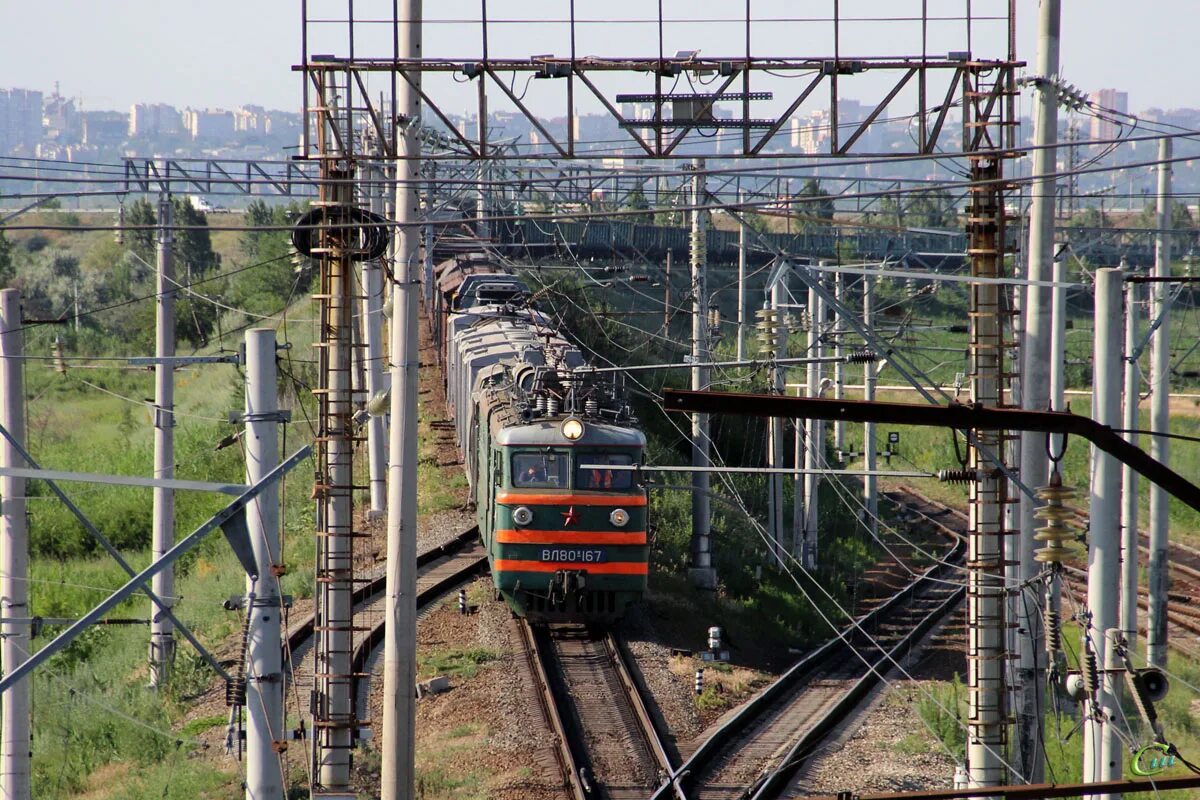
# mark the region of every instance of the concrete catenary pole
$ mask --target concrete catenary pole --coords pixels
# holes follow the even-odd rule
[[[800,531],[802,546],[799,556],[807,569],[815,568],[818,563],[819,541],[819,501],[818,497],[819,483],[818,470],[823,466],[824,444],[824,420],[806,420],[804,424],[804,444],[803,515]],[[823,353],[822,338],[826,316],[824,302],[814,289],[809,289],[808,306],[810,314],[807,355],[812,358],[820,358]],[[820,396],[823,373],[823,365],[819,363],[808,363],[806,373],[806,396],[813,398]]]
[[[0,613],[5,618],[25,621],[5,622],[0,629],[0,668],[6,676],[27,660],[30,649],[28,570],[28,538],[26,508],[26,479],[14,477],[0,477]],[[31,682],[27,677],[9,688],[0,700],[0,796],[9,800],[29,800],[31,796],[30,779],[30,755],[32,748],[30,733]],[[2,289],[0,293],[0,391],[4,395],[0,405],[0,422],[18,442],[25,443],[25,402],[22,319],[19,289]],[[6,438],[0,445],[0,465],[10,468],[27,466],[14,446]]]
[[[1122,498],[1121,525],[1122,533],[1120,631],[1126,641],[1135,651],[1139,626],[1137,617],[1138,555],[1138,473],[1128,466],[1122,466]],[[1122,426],[1127,432],[1123,435],[1129,443],[1139,446],[1139,436],[1131,431],[1137,429],[1140,394],[1140,375],[1137,362],[1130,357],[1138,345],[1138,283],[1126,283],[1125,334]]]
[[[284,742],[283,681],[281,625],[282,605],[278,568],[283,560],[280,545],[279,483],[272,483],[247,506],[245,514],[258,577],[247,579],[246,611],[248,618],[246,709],[246,800],[282,800],[285,791],[281,746]],[[276,342],[274,329],[252,329],[246,333],[245,450],[247,484],[253,485],[277,467],[279,459]]]
[[[158,204],[158,228],[156,248],[156,345],[155,354],[158,359],[172,359],[175,355],[175,304],[177,292],[174,270],[172,204],[169,195],[161,195]],[[154,478],[174,478],[174,367],[172,363],[160,361],[155,368],[154,432]],[[168,679],[175,652],[173,623],[151,603],[150,672],[150,686],[158,688]],[[153,490],[152,554],[155,560],[174,546],[175,511],[173,490],[156,486]],[[174,570],[170,567],[156,574],[152,581],[152,591],[170,607],[174,607]]]
[[[772,542],[771,563],[777,567],[783,567],[784,519],[784,477],[782,473],[771,473],[768,478],[769,494],[770,534]],[[788,332],[784,319],[784,299],[786,295],[785,276],[781,274],[770,290],[770,307],[773,313],[774,337],[774,352],[777,359],[786,357]],[[784,467],[784,418],[773,417],[768,420],[769,450],[768,466],[775,470]],[[777,365],[771,369],[772,392],[781,395],[785,392],[786,369]]]
[[[1121,497],[1121,464],[1113,457],[1092,446],[1088,545],[1086,646],[1102,666],[1107,659],[1106,631],[1117,626],[1119,597],[1112,587],[1118,586],[1121,539],[1119,526]],[[1120,359],[1123,335],[1121,320],[1122,274],[1120,269],[1106,268],[1096,271],[1095,336],[1092,416],[1098,423],[1116,428],[1121,424],[1121,393],[1123,377]],[[1096,692],[1089,700],[1091,711],[1084,724],[1084,781],[1114,780],[1120,776],[1120,745],[1115,732],[1119,716],[1116,676],[1102,674],[1098,679]]]
[[[1052,82],[1059,70],[1061,0],[1040,0],[1037,60],[1037,85],[1034,120],[1034,140],[1038,148],[1033,155],[1027,274],[1030,281],[1049,281],[1052,277],[1054,254],[1054,210],[1058,108],[1056,90]],[[1026,633],[1016,637],[1015,735],[1014,766],[1027,781],[1042,782],[1044,766],[1039,740],[1039,694],[1044,683],[1045,655],[1040,643],[1043,633],[1036,601],[1014,602],[1017,626]],[[1026,287],[1021,319],[1023,324],[1021,377],[1020,382],[1022,409],[1043,411],[1050,407],[1050,364],[1052,313],[1052,291],[1046,286],[1031,285]],[[1024,494],[1020,496],[1016,562],[1019,581],[1030,581],[1041,566],[1034,560],[1034,532],[1041,524],[1033,515],[1041,502]],[[1035,488],[1045,484],[1050,470],[1044,434],[1026,433],[1021,434],[1019,472],[1024,484]]]
[[[1149,490],[1149,565],[1147,578],[1149,595],[1146,653],[1150,664],[1157,667],[1166,667],[1168,638],[1167,614],[1169,579],[1167,559],[1168,539],[1168,495],[1160,486],[1152,485]],[[1155,432],[1167,432],[1169,428],[1169,387],[1170,347],[1168,315],[1169,284],[1156,282],[1152,287],[1152,318],[1162,321],[1151,341],[1150,429]],[[1170,226],[1171,166],[1172,140],[1164,137],[1159,144],[1159,157],[1157,199],[1157,234],[1154,273],[1155,277],[1168,277],[1171,270],[1171,239],[1164,231]],[[1169,458],[1169,439],[1164,436],[1151,436],[1150,441],[1150,455],[1166,465]]]
[[[383,364],[384,353],[382,340],[383,322],[383,264],[379,261],[365,261],[362,266],[362,294],[360,319],[361,329],[360,337],[365,347],[365,385],[368,402],[384,391],[386,385]],[[384,517],[386,505],[386,475],[387,443],[383,415],[371,415],[366,421],[370,508],[368,512],[368,519],[376,520]],[[382,215],[384,211],[384,169],[377,164],[369,168],[367,188],[371,212]]]
[[[691,387],[694,391],[708,389],[709,369],[704,365],[709,361],[707,319],[708,292],[707,287],[707,211],[701,207],[706,201],[705,161],[696,158],[693,162],[692,207],[690,245],[692,311],[691,355],[692,359]],[[711,562],[710,515],[710,477],[707,468],[711,466],[708,414],[694,413],[691,417],[692,454],[691,464],[697,471],[692,474],[692,536],[691,547],[692,565],[688,573],[693,585],[706,589],[716,589],[716,574]]]
[[[864,468],[868,473],[863,482],[866,525],[873,535],[877,532],[878,509],[877,478],[873,473],[877,468],[877,436],[875,423],[865,423],[863,431],[863,454]],[[873,330],[875,297],[875,279],[871,276],[863,276],[863,324],[869,330]],[[869,402],[874,400],[877,380],[876,364],[865,363],[863,375],[863,399]]]
[[[746,337],[746,295],[747,291],[746,280],[747,254],[747,225],[745,221],[745,210],[740,208],[739,222],[737,284],[737,335],[736,358],[741,361],[746,359],[745,341]],[[744,194],[739,190],[739,204],[744,201]]]
[[[420,202],[416,182],[419,171],[420,143],[416,135],[416,123],[420,118],[420,72],[415,70],[410,81],[399,82],[396,111],[405,127],[400,140],[396,193],[397,235],[395,246],[396,284],[393,288],[394,324],[392,330],[392,383],[388,486],[387,554],[383,695],[381,795],[384,800],[410,800],[414,797],[415,751],[416,613],[416,562],[418,443],[417,411],[419,351],[418,307],[419,289]],[[422,0],[401,0],[400,57],[422,59]]]

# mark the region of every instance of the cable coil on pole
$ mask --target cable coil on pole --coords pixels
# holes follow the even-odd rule
[[[351,261],[361,262],[380,259],[386,252],[391,239],[391,221],[381,215],[353,206],[333,205],[313,208],[297,220],[291,234],[292,243],[296,250],[306,257],[320,256],[322,252],[316,243],[322,230],[328,228],[342,228],[348,247],[347,255]]]

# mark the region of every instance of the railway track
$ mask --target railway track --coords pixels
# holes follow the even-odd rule
[[[447,542],[417,554],[417,612],[424,610],[440,597],[474,577],[485,572],[487,568],[486,554],[479,540],[478,528],[473,526]],[[352,691],[359,708],[359,719],[366,719],[369,671],[369,659],[383,637],[386,576],[380,573],[358,587],[352,594],[355,616],[370,619],[371,623],[354,632],[352,662]],[[284,661],[290,661],[292,679],[297,690],[312,689],[312,652],[315,615],[310,614],[288,629]]]
[[[544,721],[556,740],[554,749],[566,788],[575,800],[643,800],[672,775],[672,767],[659,733],[649,713],[619,640],[613,633],[576,625],[533,625],[521,620],[516,621]]]
[[[896,661],[901,661],[926,634],[951,615],[965,595],[961,585],[942,579],[961,565],[965,554],[965,538],[939,520],[944,511],[906,498],[903,504],[952,541],[954,545],[935,564],[886,601],[869,611],[849,630],[810,653],[718,727],[653,795],[656,800],[717,800],[778,797],[807,758],[846,716],[877,686]]]
[[[1200,551],[1181,543],[1170,543],[1168,563],[1173,586],[1187,587],[1187,591],[1173,591],[1169,593],[1168,624],[1172,634],[1168,640],[1170,646],[1194,658],[1200,658],[1200,608],[1196,605],[1200,597]],[[1070,564],[1064,564],[1064,581],[1075,602],[1083,604],[1086,600],[1086,570]],[[956,518],[962,525],[966,524],[966,515],[956,508],[922,497],[927,504],[943,509],[943,514]],[[1139,585],[1138,607],[1143,610],[1148,610],[1148,588]],[[1082,529],[1086,529],[1089,516],[1076,508],[1073,516]],[[1139,552],[1148,555],[1148,536],[1139,532]],[[918,497],[922,495],[908,487],[902,487],[903,493]]]

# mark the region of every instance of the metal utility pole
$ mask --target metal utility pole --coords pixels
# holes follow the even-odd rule
[[[1168,541],[1168,494],[1159,487],[1151,486],[1149,492],[1149,567],[1148,572],[1149,604],[1146,651],[1149,664],[1160,668],[1166,666],[1168,638],[1167,615],[1169,579],[1167,559]],[[1151,317],[1160,323],[1151,344],[1150,430],[1166,433],[1169,429],[1169,380],[1170,358],[1169,317],[1169,283],[1151,283],[1152,300]],[[1158,154],[1157,221],[1159,232],[1156,238],[1155,277],[1165,278],[1171,274],[1171,239],[1165,231],[1171,225],[1171,169],[1172,139],[1163,137],[1160,141]],[[1151,436],[1150,456],[1165,464],[1169,464],[1169,439],[1164,436]]]
[[[247,578],[245,608],[248,620],[246,709],[246,800],[283,800],[285,790],[281,746],[285,742],[281,624],[282,600],[279,575],[281,571],[279,483],[271,482],[248,504],[245,515],[258,578]],[[247,485],[255,485],[278,466],[278,411],[275,330],[254,328],[246,333],[245,446]]]
[[[365,261],[362,265],[362,300],[359,318],[361,326],[360,338],[365,347],[357,351],[365,355],[365,385],[368,402],[385,390],[382,337],[383,323],[383,265],[381,261]],[[387,446],[383,415],[370,415],[366,421],[370,506],[367,519],[377,520],[384,518],[386,505],[386,472]],[[384,169],[376,163],[369,168],[368,192],[370,211],[380,215],[384,214]]]
[[[431,309],[434,289],[434,254],[435,246],[434,229],[432,225],[426,223],[423,227],[423,235],[424,247],[423,252],[424,300],[427,306]]]
[[[1121,486],[1121,466],[1117,459],[1093,446],[1091,453],[1091,478],[1088,543],[1088,571],[1086,647],[1100,665],[1106,664],[1110,647],[1106,633],[1117,627],[1119,599],[1113,587],[1119,585]],[[1121,365],[1122,331],[1121,321],[1122,271],[1113,267],[1096,271],[1095,338],[1092,418],[1100,424],[1117,428],[1121,423],[1121,391],[1123,378]],[[1112,674],[1100,673],[1090,700],[1091,710],[1084,724],[1084,753],[1083,776],[1085,781],[1115,780],[1120,777],[1120,741],[1114,732],[1119,718],[1117,684]]]
[[[489,240],[491,236],[490,221],[488,212],[489,198],[489,189],[487,182],[489,173],[487,161],[482,158],[476,161],[478,171],[475,189],[476,199],[475,213],[476,219],[476,234],[482,240]],[[477,115],[477,132],[476,141],[484,141],[486,118],[486,107],[481,107],[481,111]]]
[[[771,473],[768,477],[769,492],[768,497],[770,532],[772,543],[771,563],[777,567],[783,567],[784,517],[784,477],[782,473]],[[786,357],[788,333],[784,311],[784,299],[786,295],[785,273],[779,275],[770,288],[771,323],[774,333],[774,356],[776,360]],[[784,418],[773,417],[768,420],[769,449],[768,454],[768,466],[773,469],[783,468]],[[772,393],[783,395],[785,391],[786,369],[777,364],[771,368]]]
[[[331,227],[322,230],[319,251],[321,259],[321,285],[319,295],[321,341],[317,343],[319,358],[319,423],[316,485],[313,490],[318,503],[316,571],[317,599],[315,681],[313,704],[313,761],[316,792],[337,796],[350,792],[351,755],[357,723],[352,684],[353,606],[353,489],[354,407],[351,387],[352,355],[353,236],[345,227]],[[353,169],[326,148],[326,129],[321,127],[322,179],[318,204],[331,209],[351,206]]]
[[[26,479],[17,477],[0,477],[0,612],[7,620],[0,628],[0,669],[6,676],[26,661],[31,647],[28,578],[29,556],[26,505]],[[30,731],[31,683],[28,678],[19,681],[3,693],[0,709],[0,796],[10,800],[30,800],[30,755],[32,748]],[[0,293],[0,385],[3,389],[3,398],[0,402],[0,422],[15,440],[23,444],[25,440],[25,391],[23,378],[24,358],[20,292],[16,289],[2,289]],[[6,439],[0,442],[0,467],[15,468],[27,466],[16,448]]]
[[[841,360],[845,354],[845,346],[836,322],[830,332],[834,337],[834,346],[835,354],[839,360],[834,365],[834,397],[839,400],[844,398],[845,378],[845,365]],[[834,274],[835,288],[835,298],[839,306],[844,306],[846,302],[845,292],[846,288],[846,282],[844,273],[839,272]],[[834,449],[839,454],[845,450],[845,424],[841,421],[834,421]]]
[[[1053,272],[1058,108],[1057,90],[1053,84],[1059,69],[1061,0],[1040,0],[1037,60],[1037,92],[1034,119],[1034,140],[1037,147],[1033,155],[1027,273],[1030,281],[1050,281]],[[1017,597],[1013,607],[1017,612],[1016,661],[1014,766],[1027,781],[1040,782],[1045,774],[1039,739],[1041,723],[1039,698],[1046,668],[1041,618],[1036,612],[1037,604]],[[1050,408],[1051,327],[1054,323],[1051,289],[1040,285],[1028,285],[1023,302],[1021,350],[1021,408],[1040,411]],[[1024,494],[1020,495],[1016,564],[1020,586],[1034,577],[1041,567],[1033,557],[1037,544],[1033,537],[1041,523],[1033,516],[1041,502]],[[1023,483],[1034,488],[1046,484],[1050,470],[1044,436],[1027,432],[1021,435],[1019,471]]]
[[[863,436],[864,470],[868,473],[864,478],[864,497],[867,518],[865,522],[873,536],[877,531],[878,510],[877,479],[873,473],[877,468],[877,440],[875,423],[864,423]],[[873,330],[874,316],[874,278],[870,276],[863,276],[863,324],[869,330]],[[869,402],[875,400],[875,390],[877,379],[876,365],[872,363],[865,363],[863,377],[863,399]]]
[[[707,252],[707,212],[701,207],[706,201],[706,191],[703,159],[694,159],[691,203],[693,207],[690,242],[692,313],[691,356],[692,360],[691,385],[693,390],[708,389],[709,371],[703,364],[709,362],[707,319],[708,296],[706,274]],[[706,589],[716,589],[716,574],[711,562],[709,476],[705,470],[711,465],[708,414],[694,413],[692,417],[692,466],[697,469],[692,478],[692,565],[688,573],[693,585]]]
[[[745,209],[739,209],[738,221],[739,225],[738,248],[737,287],[737,337],[736,356],[737,360],[745,360],[746,356],[745,347],[746,322],[745,318],[746,310],[746,277],[747,255],[747,225],[745,221]],[[744,194],[739,190],[739,205],[744,201]]]
[[[1126,464],[1122,470],[1122,487],[1121,528],[1122,532],[1120,631],[1126,641],[1135,651],[1139,626],[1137,616],[1138,554],[1138,473]],[[1131,431],[1137,430],[1140,395],[1140,377],[1137,362],[1131,356],[1138,345],[1138,283],[1126,283],[1125,288],[1125,320],[1123,406],[1122,426],[1127,432],[1123,435],[1132,445],[1139,446],[1139,436]]]
[[[399,82],[397,90],[397,124],[402,126],[396,172],[395,204],[398,223],[394,253],[393,324],[391,332],[391,419],[388,480],[387,556],[384,650],[384,695],[383,700],[381,794],[383,800],[411,800],[414,796],[415,752],[417,479],[418,465],[418,380],[419,350],[418,305],[419,291],[420,201],[416,183],[419,173],[420,145],[416,130],[421,113],[420,98],[421,74],[418,69],[409,79]],[[401,0],[400,58],[418,59],[422,57],[422,0]]]
[[[818,562],[819,534],[819,501],[818,497],[819,481],[818,469],[823,466],[825,421],[810,419],[804,422],[804,450],[803,461],[806,472],[803,477],[803,516],[798,529],[801,543],[800,552],[796,554],[808,569],[816,568]],[[817,292],[810,288],[808,297],[809,325],[807,356],[819,359],[823,350],[821,338],[826,316],[824,304]],[[823,365],[817,362],[811,362],[807,365],[806,378],[806,396],[811,398],[820,396]]]
[[[665,260],[664,299],[663,324],[663,335],[669,337],[670,331],[670,322],[672,314],[671,278],[672,256],[672,252],[667,250]]]
[[[160,195],[158,206],[158,230],[156,250],[157,293],[156,304],[156,356],[159,360],[155,366],[154,436],[154,478],[174,478],[174,365],[167,360],[175,356],[175,303],[177,291],[174,272],[172,203],[168,194]],[[150,604],[151,632],[149,658],[151,687],[158,688],[166,683],[175,657],[174,625],[155,605]],[[152,553],[155,561],[173,547],[175,521],[174,490],[157,486],[153,491]],[[156,574],[152,583],[152,591],[172,609],[174,605],[174,569],[168,568]]]

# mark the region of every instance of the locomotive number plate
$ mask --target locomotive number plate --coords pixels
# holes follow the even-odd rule
[[[540,560],[545,562],[601,563],[607,561],[607,553],[605,548],[561,547],[551,547],[540,550]]]

